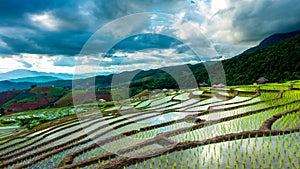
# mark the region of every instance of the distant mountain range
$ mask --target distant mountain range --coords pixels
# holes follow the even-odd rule
[[[300,31],[287,33],[275,34],[263,40],[258,46],[250,48],[238,56],[228,59],[222,61],[226,76],[227,85],[250,84],[260,77],[263,76],[270,80],[270,82],[282,82],[288,80],[300,79]],[[145,89],[166,88],[178,88],[178,84],[176,82],[167,72],[172,72],[185,77],[184,70],[186,66],[190,69],[198,83],[201,82],[211,83],[205,67],[203,63],[192,65],[182,65],[150,70],[147,71],[139,70],[123,72],[114,76],[117,77],[120,82],[130,83],[131,93],[133,95]],[[25,70],[17,70],[8,73],[0,74],[0,91],[3,91],[16,89],[28,89],[33,83],[37,83],[38,86],[54,86],[72,88],[72,75],[68,74],[61,74],[43,73]],[[94,79],[88,77],[88,80],[95,80],[96,87],[104,89],[110,88],[113,75],[109,75],[105,76],[98,76]],[[78,88],[85,89],[90,86],[79,83]],[[214,61],[209,63],[213,65]],[[87,80],[81,81],[86,82]]]
[[[37,83],[42,83],[54,81],[63,80],[63,79],[57,77],[47,76],[40,76],[36,77],[27,77],[15,79],[8,80],[8,81],[17,83],[22,82]]]
[[[59,74],[53,73],[49,73],[33,71],[28,70],[24,69],[17,69],[19,70],[14,70],[9,72],[3,73],[0,74],[0,81],[3,81],[8,80],[12,82],[44,82],[63,79],[64,80],[69,80],[73,78],[73,76],[72,74],[68,74],[58,73]],[[47,80],[47,77],[49,77],[49,80]]]
[[[18,70],[14,70],[9,72],[3,73],[0,74],[0,92],[2,91],[15,90],[21,90],[30,88],[31,85],[36,84],[39,86],[54,86],[71,88],[72,84],[73,74],[53,73],[49,73],[33,71],[28,70],[24,69],[20,69]],[[87,75],[81,75],[83,76],[76,75],[76,78],[85,78],[89,76]]]

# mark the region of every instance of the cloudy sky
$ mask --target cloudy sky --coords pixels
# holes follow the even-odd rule
[[[211,59],[233,57],[248,48],[257,44],[270,34],[300,30],[300,7],[297,0],[172,0],[66,0],[29,0],[25,1],[15,0],[1,0],[0,13],[0,74],[17,69],[26,69],[44,72],[67,73],[73,73],[76,67],[81,67],[82,73],[91,73],[97,69],[100,75],[128,70],[156,68],[178,64],[195,63]]]

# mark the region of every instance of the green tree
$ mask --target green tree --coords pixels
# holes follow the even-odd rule
[[[37,87],[37,84],[34,84],[30,86],[31,88],[32,89]]]
[[[6,115],[5,114],[5,109],[1,107],[0,110],[0,116]]]

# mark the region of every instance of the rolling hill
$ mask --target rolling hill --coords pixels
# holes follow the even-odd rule
[[[53,103],[57,100],[62,97],[67,93],[68,93],[68,90],[58,87],[35,87],[25,90],[21,90],[9,91],[0,93],[0,106],[4,108],[6,112],[6,114],[8,114],[25,111],[30,110],[41,109],[39,108],[54,107]]]
[[[274,45],[282,41],[292,37],[300,33],[300,31],[293,31],[295,32],[283,33],[275,34],[268,37],[262,41],[261,40],[260,44],[254,47],[248,49],[241,54],[250,54],[255,52],[261,49],[266,48],[270,46]]]

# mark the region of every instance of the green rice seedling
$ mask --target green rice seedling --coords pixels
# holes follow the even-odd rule
[[[199,169],[203,169],[203,162],[202,165],[199,166]]]
[[[230,168],[230,161],[228,157],[227,159],[225,168],[228,169]]]
[[[255,158],[257,162],[259,158],[259,154],[257,150],[255,153]]]
[[[195,162],[192,169],[196,169],[197,168],[197,164]]]
[[[231,159],[231,151],[228,151],[228,155],[227,153],[228,159]],[[229,148],[228,150],[230,150]]]
[[[238,165],[236,160],[235,159],[233,166],[234,164],[234,168],[237,169],[238,169]]]
[[[282,117],[273,124],[272,128],[275,129],[280,129],[293,128],[299,126],[300,126],[300,112],[295,112],[297,113],[289,114],[288,114]]]
[[[212,166],[213,162],[213,158],[210,158],[209,163],[211,165],[206,166],[209,168]]]
[[[295,155],[296,155],[297,150],[299,149],[299,142],[296,142],[293,147],[294,156]]]
[[[282,168],[283,166],[283,160],[284,162],[283,156],[281,156],[279,162],[279,167]]]
[[[252,168],[255,168],[254,156],[251,156],[251,162]]]
[[[213,153],[216,157],[216,145],[214,143],[213,148]]]
[[[153,163],[151,161],[149,168],[152,169],[153,167]]]
[[[202,163],[202,165],[203,167],[206,162],[206,154],[203,158]]]
[[[269,169],[270,167],[271,165],[272,167],[274,156],[274,154],[271,154],[269,160]]]
[[[191,164],[190,163],[190,158],[187,158],[187,166],[189,169]],[[183,168],[183,165],[182,166]]]
[[[158,164],[158,167],[161,168],[162,166],[162,156],[160,156]]]
[[[167,152],[166,159],[165,167],[166,169],[169,164],[169,160],[170,156],[169,157],[169,152]]]
[[[247,154],[245,153],[243,153],[243,157],[242,166],[244,169],[246,164],[247,158]]]
[[[177,165],[177,164],[176,160],[173,164],[173,167],[171,168],[176,169]]]
[[[292,154],[290,149],[288,149],[288,154],[287,152],[288,156],[288,161],[292,161]],[[289,166],[289,165],[288,164],[288,166]]]

